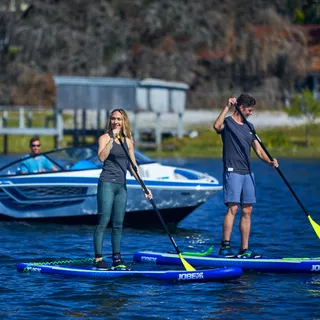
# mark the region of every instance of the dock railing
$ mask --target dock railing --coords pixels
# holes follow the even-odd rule
[[[63,136],[63,129],[62,112],[59,112],[56,108],[36,106],[8,106],[0,105],[0,135],[3,136],[3,153],[8,154],[8,136],[53,136],[55,148],[57,148],[62,140]],[[51,127],[49,127],[49,123],[53,123]]]

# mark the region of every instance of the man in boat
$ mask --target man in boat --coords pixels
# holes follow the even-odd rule
[[[247,94],[242,94],[237,98],[229,98],[228,103],[222,110],[213,125],[214,130],[221,135],[223,146],[223,186],[224,202],[228,209],[224,218],[222,240],[219,255],[227,257],[233,257],[237,255],[231,250],[230,240],[236,213],[240,203],[241,209],[240,227],[241,239],[241,245],[238,253],[238,257],[247,258],[257,257],[262,256],[253,252],[249,247],[249,240],[251,221],[252,205],[256,203],[254,174],[251,169],[251,146],[259,158],[272,167],[278,167],[278,163],[275,158],[271,161],[253,134],[254,126],[249,122],[246,126],[240,113],[235,109],[232,115],[227,117],[228,112],[236,103],[242,114],[246,119],[252,114],[256,104],[255,99]]]
[[[29,158],[22,162],[20,170],[22,174],[30,173],[34,173],[52,171],[58,171],[58,169],[53,165],[49,159],[42,155],[39,155],[40,151],[41,145],[39,137],[35,136],[30,139],[29,143],[30,151],[29,155],[26,155],[26,157]]]

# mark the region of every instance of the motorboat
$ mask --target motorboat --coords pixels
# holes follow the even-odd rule
[[[79,224],[96,224],[98,219],[96,195],[97,191],[97,185],[102,166],[97,155],[97,148],[92,146],[57,149],[41,154],[54,164],[58,171],[29,173],[22,173],[21,166],[27,157],[20,158],[0,168],[0,220],[46,221],[58,223]],[[136,149],[135,156],[140,170],[141,178],[147,187],[152,191],[154,201],[166,223],[175,226],[199,206],[204,203],[222,189],[222,186],[216,178],[204,173],[179,167],[164,165],[151,159]],[[124,227],[141,228],[156,228],[162,225],[150,202],[145,196],[140,186],[128,169],[127,174],[127,188],[128,192],[126,213]]]

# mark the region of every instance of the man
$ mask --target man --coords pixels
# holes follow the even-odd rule
[[[272,167],[278,167],[278,163],[276,159],[270,160],[255,137],[252,133],[248,125],[254,130],[253,125],[249,122],[245,124],[240,114],[235,110],[231,116],[226,117],[231,107],[237,104],[241,112],[246,119],[252,114],[256,103],[255,99],[247,94],[241,94],[238,99],[230,98],[227,106],[224,107],[214,123],[213,127],[216,132],[221,135],[223,146],[223,186],[224,202],[228,208],[224,219],[222,240],[219,255],[230,257],[235,256],[230,245],[230,240],[235,217],[240,203],[241,207],[241,215],[240,222],[241,244],[238,256],[243,258],[256,257],[262,256],[253,252],[249,247],[249,239],[251,223],[252,204],[256,203],[254,175],[252,171],[250,162],[251,156],[251,145],[255,152],[260,159]]]
[[[31,173],[41,172],[52,171],[58,171],[58,169],[51,163],[49,159],[48,159],[42,155],[39,155],[41,146],[39,138],[35,136],[35,137],[31,138],[29,144],[30,150],[30,154],[24,157],[28,157],[21,165],[20,169],[22,174]]]

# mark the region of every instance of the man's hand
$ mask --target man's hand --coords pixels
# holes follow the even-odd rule
[[[273,158],[273,161],[269,161],[268,165],[269,163],[269,166],[277,168],[278,166],[279,168],[279,166],[278,162],[276,158]]]
[[[237,102],[236,98],[232,97],[234,98],[229,98],[228,103],[228,107],[230,108],[234,106]]]

